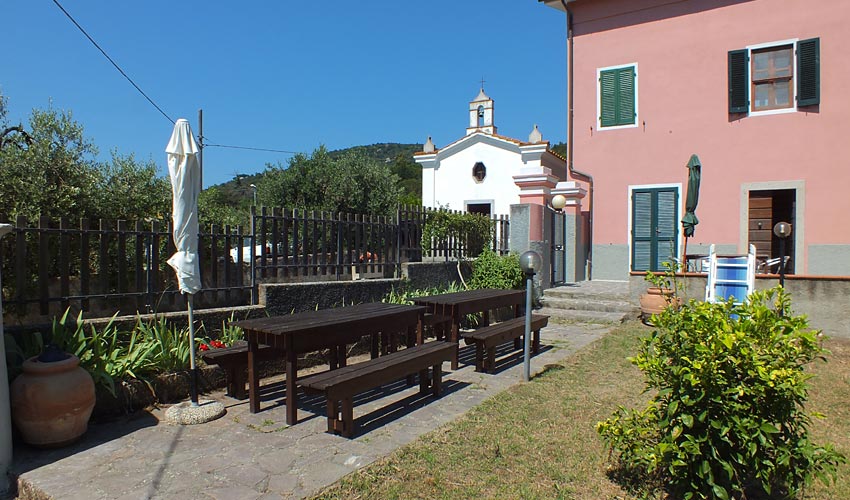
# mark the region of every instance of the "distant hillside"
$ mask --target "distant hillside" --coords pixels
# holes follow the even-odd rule
[[[413,153],[422,150],[423,144],[378,143],[378,144],[356,146],[329,152],[333,156],[340,156],[347,152],[352,151],[360,153],[377,161],[391,164],[392,171],[398,175],[405,194],[401,202],[408,204],[419,204],[421,199],[421,169],[413,160]],[[264,174],[262,172],[251,175],[239,174],[229,181],[215,186],[220,192],[221,199],[234,206],[238,206],[245,200],[251,199],[253,193],[250,184],[258,184]]]
[[[412,158],[413,153],[422,150],[423,144],[380,143],[370,145],[356,146],[350,148],[329,152],[333,156],[338,156],[350,151],[359,152],[371,158],[389,163],[402,155],[407,158]]]

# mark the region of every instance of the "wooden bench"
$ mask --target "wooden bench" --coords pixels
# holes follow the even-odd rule
[[[434,333],[435,339],[442,340],[446,335],[447,327],[451,328],[451,317],[432,313],[425,313],[423,317],[423,327],[431,327]]]
[[[248,362],[247,355],[248,344],[244,341],[240,341],[229,347],[211,349],[200,354],[200,358],[208,365],[219,365],[225,370],[227,385],[227,395],[241,400],[246,398],[246,371]],[[284,360],[283,351],[266,345],[259,345],[258,361]]]
[[[475,343],[476,347],[476,371],[491,372],[495,366],[495,354],[497,346],[509,340],[517,341],[525,333],[525,317],[523,316],[494,324],[461,334],[467,344]],[[531,323],[532,339],[532,350],[535,354],[539,351],[540,341],[540,330],[548,325],[548,316],[542,315],[532,315]]]
[[[437,397],[441,391],[441,376],[442,362],[452,358],[456,345],[446,342],[434,341],[409,348],[367,361],[305,377],[297,381],[308,393],[325,394],[327,402],[327,420],[328,432],[341,434],[346,437],[351,437],[354,429],[353,416],[353,397],[359,393],[408,376],[418,372],[420,380],[420,393],[427,392],[429,384],[428,369],[432,368],[433,374],[430,378],[431,392]]]

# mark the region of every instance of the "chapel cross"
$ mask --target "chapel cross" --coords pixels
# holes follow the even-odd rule
[[[481,84],[481,88],[483,91],[484,87],[485,81],[482,75]]]

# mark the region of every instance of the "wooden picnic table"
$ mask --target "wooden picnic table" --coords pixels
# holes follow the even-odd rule
[[[503,307],[513,307],[515,317],[523,316],[523,307],[525,299],[525,291],[519,290],[489,289],[478,289],[417,298],[413,299],[414,304],[427,307],[427,312],[451,318],[451,326],[450,341],[458,345],[459,340],[460,321],[468,314],[483,312],[483,325],[489,325],[489,311]],[[456,351],[450,365],[453,370],[458,369],[458,357]]]
[[[259,343],[283,350],[286,362],[286,423],[293,426],[297,420],[297,355],[325,349],[331,349],[331,367],[345,366],[346,344],[356,343],[365,335],[389,334],[394,335],[406,329],[408,346],[421,337],[421,320],[426,307],[380,303],[366,303],[357,305],[299,313],[290,315],[246,320],[232,323],[244,330],[248,346],[248,374],[250,410],[254,414],[260,410],[258,360]],[[377,354],[373,349],[373,356]]]

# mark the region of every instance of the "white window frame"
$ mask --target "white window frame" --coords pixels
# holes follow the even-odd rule
[[[763,43],[752,45],[745,47],[747,51],[747,72],[748,76],[747,87],[747,104],[749,116],[761,116],[792,113],[797,111],[797,80],[799,77],[797,66],[797,44],[799,38]],[[792,88],[792,106],[787,108],[758,111],[752,110],[752,63],[752,51],[757,50],[784,46],[791,45],[792,51],[792,68],[793,73]]]
[[[597,131],[618,130],[618,129],[637,128],[639,123],[639,81],[638,62],[631,63],[605,67],[601,68],[597,68],[596,80],[597,100],[596,99],[597,107],[596,115]],[[634,88],[635,120],[634,124],[620,125],[607,127],[603,127],[601,123],[601,72],[619,69],[633,67],[635,77]]]

